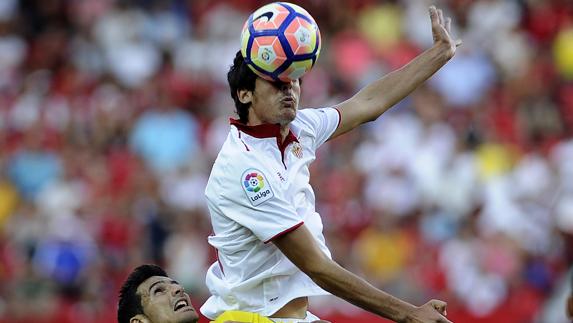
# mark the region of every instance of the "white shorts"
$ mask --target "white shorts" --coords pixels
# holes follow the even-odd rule
[[[306,316],[304,319],[290,318],[279,318],[269,317],[273,322],[278,323],[305,323],[319,320],[321,319],[316,316],[308,311],[306,312]]]

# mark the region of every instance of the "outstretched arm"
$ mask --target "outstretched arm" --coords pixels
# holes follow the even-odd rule
[[[454,56],[457,46],[461,45],[461,41],[455,41],[451,34],[451,21],[450,17],[444,18],[442,11],[432,6],[429,9],[434,43],[433,47],[425,51],[403,67],[366,86],[351,98],[337,106],[341,116],[341,120],[339,126],[330,139],[347,132],[366,122],[374,120],[414,90],[443,66]]]
[[[312,235],[304,224],[293,231],[277,238],[273,242],[285,255],[292,262],[322,288],[336,296],[377,315],[390,319],[396,322],[413,323],[452,323],[439,313],[445,314],[446,302],[432,300],[422,306],[418,307],[399,299],[376,288],[361,278],[343,268],[324,254],[320,249]]]

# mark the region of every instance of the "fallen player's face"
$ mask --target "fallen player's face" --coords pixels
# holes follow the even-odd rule
[[[264,123],[286,125],[295,119],[300,96],[300,85],[299,80],[288,82],[271,82],[258,77],[255,84],[255,89],[253,93],[251,109],[250,113],[254,114],[258,123]]]
[[[141,302],[145,316],[153,323],[188,323],[197,322],[198,315],[190,301],[189,295],[183,291],[183,287],[173,280],[167,277],[153,276],[144,281],[141,285],[138,286],[137,292],[141,297]]]

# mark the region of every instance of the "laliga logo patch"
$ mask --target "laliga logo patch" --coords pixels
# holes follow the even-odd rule
[[[268,200],[274,196],[274,195],[269,185],[261,171],[254,169],[247,169],[241,177],[242,182],[242,186],[249,200],[253,206],[257,206]]]

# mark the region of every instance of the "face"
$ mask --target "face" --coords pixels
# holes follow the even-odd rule
[[[239,91],[239,98],[242,103],[251,103],[251,107],[249,110],[249,125],[270,124],[278,124],[285,126],[295,119],[300,96],[300,84],[298,80],[287,82],[271,82],[261,78],[257,78],[254,91],[249,91],[243,90]]]
[[[183,287],[173,280],[167,277],[155,276],[149,278],[139,285],[136,292],[140,295],[144,313],[149,323],[186,323],[197,322],[199,316],[192,305],[188,294],[184,291]]]

